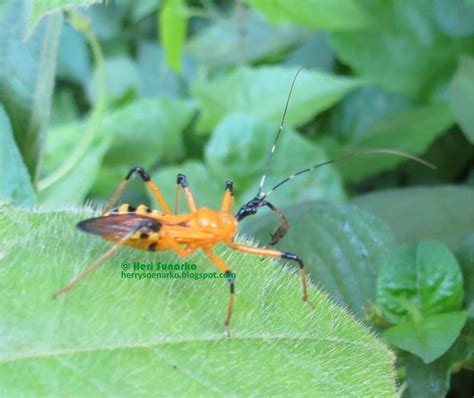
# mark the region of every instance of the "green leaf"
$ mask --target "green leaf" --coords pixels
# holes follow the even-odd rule
[[[171,70],[165,59],[163,48],[155,41],[142,40],[138,45],[137,64],[142,83],[140,95],[147,97],[154,96],[183,97],[187,92],[187,88],[184,83],[175,72]],[[185,56],[183,62],[187,61]],[[183,71],[186,73],[186,69]]]
[[[387,256],[394,244],[393,236],[389,228],[382,222],[373,216],[355,207],[342,207],[314,202],[309,202],[281,210],[289,217],[289,233],[278,245],[279,249],[299,254],[303,260],[306,268],[314,280],[338,302],[345,303],[359,318],[364,318],[364,307],[374,301],[376,280],[382,260]],[[278,222],[271,213],[249,222],[244,231],[255,236],[263,243],[267,243],[270,233]],[[279,208],[278,203],[273,204]]]
[[[178,73],[182,73],[182,55],[186,39],[187,23],[187,17],[184,12],[185,4],[185,0],[165,0],[165,3],[160,12],[159,17],[160,38],[164,48],[166,59],[169,65]]]
[[[442,356],[430,364],[426,364],[418,357],[411,355],[404,361],[406,368],[406,377],[408,384],[407,396],[414,398],[423,397],[432,398],[438,398],[445,397],[450,387],[450,373],[456,371],[470,359],[472,361],[474,354],[474,321],[468,321],[461,334],[451,348]]]
[[[71,81],[83,85],[86,83],[91,73],[91,61],[87,46],[87,42],[83,35],[82,35],[68,24],[65,24],[61,33],[60,42],[58,52],[57,78]]]
[[[432,186],[434,187],[412,188],[391,190],[363,195],[355,198],[351,203],[379,217],[391,226],[399,241],[404,242],[425,239],[436,239],[444,242],[453,249],[457,248],[468,234],[471,234],[474,229],[474,189],[457,186]]]
[[[469,4],[470,0],[434,0],[434,15],[439,25],[448,36],[455,37],[459,37],[468,36],[474,33],[474,3]]]
[[[384,262],[378,274],[376,300],[378,305],[382,308],[385,318],[391,323],[400,323],[410,319],[419,323],[425,316],[455,311],[460,309],[463,299],[463,283],[461,271],[455,257],[443,243],[436,241],[424,241],[419,243],[405,244],[392,253]]]
[[[370,17],[378,23],[371,28],[363,31],[347,32],[337,32],[332,34],[332,42],[341,60],[349,65],[357,73],[385,89],[419,99],[429,98],[443,89],[455,69],[457,56],[464,51],[469,51],[469,43],[457,42],[445,36],[434,19],[433,4],[431,0],[420,0],[416,1],[387,1],[371,2]]]
[[[371,20],[356,0],[346,0],[342,1],[326,0],[308,0],[296,3],[297,4],[283,0],[247,0],[245,1],[261,12],[271,21],[278,24],[291,23],[310,29],[343,30],[354,30],[363,28],[371,25]]]
[[[67,0],[43,0],[39,1],[32,1],[31,4],[32,5],[30,23],[29,30],[33,31],[40,21],[46,16],[59,10],[68,10],[79,7],[84,6],[89,6],[95,3],[101,3],[103,0],[73,0],[75,1]]]
[[[146,98],[132,102],[128,105],[117,110],[103,119],[102,130],[116,135],[114,141],[104,160],[105,165],[112,166],[127,164],[129,166],[138,165],[148,168],[155,164],[158,160],[175,160],[183,156],[183,130],[188,126],[195,111],[194,105],[188,101],[163,98],[156,99]]]
[[[240,114],[229,114],[217,127],[205,149],[205,155],[206,163],[214,175],[223,182],[229,178],[234,180],[238,203],[248,200],[256,194],[260,181],[278,126],[261,122],[257,119]],[[282,179],[312,164],[323,162],[327,159],[320,147],[290,130],[283,133],[272,161],[264,191],[268,190]],[[307,200],[323,198],[341,203],[345,197],[340,179],[336,172],[330,167],[326,167],[307,174],[296,179],[290,184],[272,194],[272,200],[282,206]],[[291,148],[291,155],[289,156],[287,148]]]
[[[35,181],[39,173],[39,165],[47,128],[54,84],[57,51],[63,19],[61,13],[54,13],[44,19],[28,40],[24,40],[24,34],[27,27],[27,2],[13,1],[0,22],[0,101],[9,117],[15,139],[29,173]]]
[[[451,347],[458,336],[466,321],[467,315],[465,311],[460,311],[433,315],[425,317],[421,323],[416,323],[412,321],[399,324],[388,329],[383,332],[382,336],[391,344],[406,351],[410,352],[422,358],[425,363],[430,363],[441,356]]]
[[[87,150],[77,163],[53,184],[40,191],[39,196],[40,201],[43,207],[56,208],[54,207],[83,203],[97,176],[104,156],[112,142],[113,136],[112,132],[105,131],[95,135]],[[84,131],[84,124],[80,123],[74,123],[56,127],[50,130],[45,159],[45,170],[53,170],[61,166],[67,158],[75,149]]]
[[[465,239],[457,250],[456,253],[463,275],[466,307],[471,309],[470,317],[474,320],[474,235],[470,235]]]
[[[467,138],[472,143],[474,143],[474,117],[472,110],[474,107],[474,57],[461,57],[458,68],[451,82],[448,92],[448,96],[452,112]]]
[[[9,199],[16,204],[30,206],[36,201],[35,193],[32,185],[31,180],[20,153],[16,145],[12,132],[9,120],[4,108],[0,105],[0,182],[0,197],[4,200]]]
[[[267,67],[253,68],[242,67],[219,79],[212,81],[195,83],[192,88],[193,94],[199,102],[202,112],[198,127],[201,132],[209,132],[220,122],[227,113],[242,113],[259,118],[264,121],[278,123],[280,122],[290,87],[297,70],[296,68]],[[340,100],[344,95],[358,86],[360,82],[353,79],[332,76],[327,74],[314,71],[301,70],[294,88],[285,123],[287,127],[296,126],[307,122],[316,115]]]
[[[204,280],[183,279],[143,280],[122,279],[120,264],[126,262],[195,263],[199,272],[214,272],[218,269],[200,253],[186,260],[170,253],[154,253],[123,248],[64,297],[52,301],[51,294],[112,245],[73,227],[78,220],[98,214],[82,210],[42,213],[29,213],[3,206],[0,210],[0,234],[8,233],[8,240],[3,242],[0,287],[2,338],[0,342],[0,383],[4,395],[44,396],[59,391],[65,394],[88,396],[104,395],[176,396],[183,395],[255,395],[262,396],[287,395],[323,397],[371,396],[394,397],[393,354],[345,310],[338,306],[311,285],[309,294],[317,309],[313,309],[301,302],[301,287],[298,275],[281,268],[272,261],[224,249],[217,252],[229,263],[236,274],[236,296],[231,338],[226,337],[223,324],[229,293],[225,280],[208,279]]]
[[[433,141],[437,137],[454,123],[449,107],[443,103],[403,109],[393,112],[371,124],[362,134],[343,148],[344,154],[372,148],[388,148],[407,152],[415,155],[423,153]],[[357,158],[348,162],[340,163],[337,167],[348,181],[358,181],[380,172],[394,167],[407,159],[399,156],[381,155],[371,155]]]
[[[251,13],[243,19],[231,18],[218,20],[208,28],[195,35],[187,44],[187,52],[197,61],[210,65],[233,65],[244,62],[254,62],[266,56],[270,56],[292,47],[302,42],[309,35],[305,30],[290,26],[274,27],[268,25],[258,14]]]
[[[176,179],[178,173],[186,175],[190,187],[198,207],[204,207],[214,209],[220,209],[221,204],[225,188],[225,180],[220,181],[213,176],[202,162],[192,160],[176,166],[169,166],[157,172],[152,175],[153,180],[158,184],[159,188],[167,202],[169,207],[174,211],[175,203]],[[184,194],[180,193],[180,205],[181,213],[188,212],[188,209]],[[154,200],[152,194],[148,192],[150,199]]]
[[[105,70],[107,97],[108,104],[119,104],[122,102],[126,102],[131,98],[135,98],[141,89],[141,82],[136,64],[130,58],[123,56],[118,56],[106,59],[103,66]],[[91,104],[95,104],[98,99],[98,72],[96,67],[94,74],[90,76],[86,88],[88,98]]]
[[[341,138],[345,143],[349,143],[359,138],[376,123],[392,113],[407,108],[410,104],[406,97],[388,92],[372,85],[366,85],[350,93],[337,104],[331,111],[322,131],[329,130],[331,134]]]

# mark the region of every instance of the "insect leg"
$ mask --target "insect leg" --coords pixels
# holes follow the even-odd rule
[[[225,320],[224,324],[227,332],[227,336],[230,337],[230,322],[232,315],[234,303],[235,279],[228,265],[221,259],[213,253],[211,249],[203,249],[205,253],[213,263],[225,273],[230,287],[230,292],[228,308],[226,320]]]
[[[121,195],[126,185],[126,184],[135,173],[138,173],[139,175],[146,184],[152,193],[155,198],[162,208],[165,214],[172,214],[165,200],[160,191],[156,185],[151,179],[149,174],[141,167],[132,167],[119,185],[106,205],[103,214],[109,211],[112,207],[117,201]]]
[[[233,181],[229,179],[226,183],[225,191],[222,202],[221,209],[223,211],[228,211],[230,210],[233,214],[234,210],[234,198],[233,185]]]
[[[142,229],[147,228],[153,229],[155,226],[155,222],[146,221],[135,228],[134,228],[129,232],[113,246],[108,250],[101,256],[91,264],[87,267],[76,277],[72,281],[62,288],[53,294],[53,298],[56,298],[61,295],[72,289],[82,280],[89,274],[93,271],[106,260],[122,246],[125,242],[131,238],[134,234]]]
[[[272,233],[271,232],[271,237],[272,239],[269,244],[270,246],[274,246],[275,245],[285,236],[288,231],[289,227],[288,224],[288,220],[284,213],[274,206],[269,202],[265,201],[265,205],[278,215],[280,219],[280,223],[276,230]]]
[[[303,301],[308,302],[307,287],[307,279],[306,275],[304,271],[304,263],[298,255],[291,253],[283,251],[274,250],[255,247],[248,246],[231,242],[227,242],[228,246],[236,250],[256,255],[263,256],[281,258],[295,261],[299,264],[300,275],[302,283],[303,295]]]
[[[185,193],[188,204],[188,205],[190,212],[196,212],[197,209],[196,206],[193,195],[190,189],[185,175],[181,174],[178,174],[177,178],[176,195],[176,204],[175,208],[176,214],[178,213],[179,203],[179,198],[180,188],[182,188]]]

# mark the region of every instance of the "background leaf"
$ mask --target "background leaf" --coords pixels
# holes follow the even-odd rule
[[[382,335],[387,341],[395,346],[412,353],[422,358],[425,363],[432,362],[446,352],[452,345],[458,336],[466,321],[467,315],[465,311],[445,313],[425,317],[420,324],[411,321],[398,324],[384,331]]]
[[[25,213],[3,205],[0,211],[0,230],[10,232],[3,248],[0,271],[0,303],[10,309],[0,314],[4,332],[0,345],[0,382],[6,395],[59,392],[79,394],[146,395],[159,393],[177,395],[190,391],[200,394],[247,394],[271,395],[288,393],[302,395],[312,391],[314,396],[344,397],[348,395],[390,397],[395,395],[391,352],[358,322],[313,287],[309,293],[319,309],[314,311],[301,302],[301,288],[298,276],[281,269],[271,261],[260,262],[258,258],[225,250],[218,251],[237,275],[237,297],[232,338],[226,338],[222,325],[229,288],[223,280],[139,280],[121,279],[120,264],[124,261],[175,263],[183,261],[168,253],[154,254],[125,248],[71,292],[61,299],[52,300],[50,294],[111,245],[75,230],[74,223],[93,213],[82,211],[43,213]],[[202,273],[217,270],[201,254],[191,259]],[[255,379],[256,367],[261,378],[273,380],[268,384]],[[16,283],[17,289],[6,288],[12,281]]]
[[[190,122],[195,110],[194,106],[189,102],[181,100],[162,98],[156,99],[144,98],[119,109],[105,117],[101,129],[117,136],[103,162],[109,166],[125,164],[130,167],[137,165],[148,168],[158,161],[165,161],[176,160],[183,156],[184,152],[183,141],[183,131]]]
[[[218,125],[205,149],[205,160],[213,174],[223,182],[230,178],[235,180],[235,190],[238,197],[237,204],[249,200],[256,194],[269,152],[273,142],[278,126],[261,122],[254,118],[237,114],[230,114]],[[268,190],[280,180],[309,165],[325,161],[326,157],[321,149],[315,144],[291,131],[285,131],[281,138],[279,145],[282,150],[276,152],[269,170],[269,176],[264,187],[264,191]],[[282,206],[305,200],[327,198],[341,203],[345,197],[339,178],[333,169],[327,167],[305,175],[295,180],[293,184],[288,186],[272,195],[272,199]],[[291,155],[283,149],[291,147]]]
[[[443,241],[450,247],[454,249],[458,247],[465,237],[474,230],[474,190],[466,187],[452,186],[439,186],[435,187],[422,187],[392,190],[368,194],[357,197],[351,203],[379,217],[391,226],[399,241],[406,242],[423,239],[433,239]]]
[[[326,0],[309,0],[299,3],[297,7],[290,3],[284,0],[245,0],[251,5],[261,12],[271,21],[275,23],[293,23],[310,29],[323,28],[330,30],[353,30],[362,28],[370,25],[371,21],[357,1],[351,0],[340,1]]]
[[[474,117],[471,111],[474,106],[474,58],[464,57],[460,59],[458,68],[451,82],[448,93],[448,97],[450,101],[451,109],[457,121],[468,139],[472,143],[474,143]]]
[[[377,22],[370,28],[362,31],[350,32],[336,32],[331,35],[331,41],[334,46],[339,57],[360,75],[388,90],[403,94],[415,98],[429,98],[447,82],[456,67],[456,57],[464,51],[472,51],[471,43],[456,42],[447,38],[433,18],[432,4],[431,0],[420,0],[415,2],[391,1],[369,2],[370,17]]]
[[[7,199],[11,199],[12,203],[19,205],[32,205],[36,200],[36,196],[32,185],[31,180],[20,153],[14,140],[9,119],[4,109],[0,104],[0,179],[2,182],[0,186],[0,196],[3,200]]]
[[[296,73],[297,68],[264,67],[251,69],[241,67],[223,78],[208,82],[195,83],[192,88],[193,93],[199,102],[203,112],[198,127],[200,131],[210,131],[228,112],[244,113],[258,118],[264,121],[279,123],[282,116],[291,83]],[[334,104],[347,93],[359,85],[358,81],[341,77],[337,78],[333,76],[314,71],[302,70],[295,85],[285,124],[288,128],[308,121],[312,117]]]
[[[300,43],[309,36],[308,31],[292,26],[272,27],[258,14],[252,13],[244,18],[239,18],[237,14],[234,18],[219,20],[195,36],[187,43],[186,50],[194,59],[208,65],[230,65],[244,61],[252,62],[286,49],[291,48],[296,44]]]
[[[181,73],[182,67],[181,58],[185,43],[187,27],[187,16],[184,14],[185,0],[165,0],[164,5],[160,12],[160,36],[165,52],[166,59],[168,63],[177,73]]]
[[[385,318],[392,323],[399,323],[411,319],[417,322],[426,316],[459,310],[464,296],[462,287],[463,283],[462,276],[457,260],[447,247],[440,242],[434,241],[424,241],[419,243],[406,244],[394,251],[383,263],[377,281],[377,287],[376,300],[383,310]]]
[[[422,154],[433,140],[454,123],[448,106],[442,103],[418,107],[408,108],[393,112],[370,125],[365,131],[343,148],[343,153],[349,153],[372,148],[386,148],[395,149],[413,154]],[[378,172],[389,169],[402,162],[407,160],[400,156],[372,155],[362,157],[346,162],[340,163],[337,167],[348,181],[359,181]]]
[[[389,228],[382,222],[373,216],[355,207],[341,207],[315,202],[310,202],[282,209],[289,219],[290,228],[288,234],[277,246],[283,250],[296,253],[301,256],[309,273],[314,280],[337,301],[346,305],[359,317],[363,319],[364,309],[375,297],[375,283],[382,259],[387,256],[394,244],[393,236]],[[269,240],[269,234],[274,228],[277,222],[273,215],[266,214],[253,221],[248,221],[244,231],[256,236],[264,243]]]
[[[23,40],[28,21],[26,3],[21,1],[12,1],[10,6],[6,11],[0,23],[0,100],[10,119],[14,135],[16,141],[32,180],[36,180],[39,172],[39,164],[48,123],[54,81],[57,51],[63,19],[61,13],[56,12],[45,18],[28,40]]]
[[[31,11],[30,26],[30,30],[33,31],[36,26],[42,18],[56,11],[61,10],[69,9],[82,6],[87,6],[91,5],[95,3],[99,3],[103,0],[76,0],[72,1],[68,0],[43,0],[39,1],[32,1],[31,4],[32,6]]]

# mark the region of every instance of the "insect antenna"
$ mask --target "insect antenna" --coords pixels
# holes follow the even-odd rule
[[[351,153],[342,157],[317,164],[307,168],[299,171],[287,177],[274,186],[274,187],[267,192],[260,196],[261,200],[267,197],[278,188],[297,176],[301,175],[316,169],[323,166],[344,161],[354,157],[372,154],[386,154],[398,156],[406,158],[417,162],[425,166],[433,169],[437,169],[437,167],[431,163],[425,160],[411,154],[396,150],[386,149],[370,149]]]
[[[301,71],[304,67],[300,67],[297,71],[293,79],[287,99],[281,121],[275,138],[267,160],[264,170],[264,172],[261,178],[257,194],[256,196],[257,198],[261,196],[262,191],[265,180],[268,174],[269,167],[274,153],[281,134],[283,129],[286,116],[290,101],[294,86],[298,76]]]

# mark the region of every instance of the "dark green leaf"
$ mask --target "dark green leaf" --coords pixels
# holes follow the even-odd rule
[[[8,117],[2,106],[0,105],[0,197],[4,199],[9,199],[15,204],[20,205],[31,206],[36,200],[35,194],[30,177],[15,142]]]
[[[406,366],[406,377],[408,384],[407,396],[411,398],[417,398],[421,397],[432,398],[440,398],[445,397],[450,385],[450,373],[458,369],[474,356],[474,321],[468,321],[461,334],[451,348],[442,356],[430,364],[426,364],[419,358],[411,354],[404,362]]]
[[[165,52],[166,59],[169,65],[178,73],[182,73],[182,55],[185,43],[187,27],[187,17],[184,12],[185,0],[165,0],[164,6],[161,8],[159,20],[160,36]]]
[[[374,300],[376,280],[381,262],[390,251],[394,244],[393,236],[389,228],[381,221],[369,214],[354,207],[336,207],[332,205],[315,202],[309,202],[281,210],[289,217],[290,230],[287,236],[277,245],[280,249],[296,253],[301,256],[310,275],[327,292],[337,301],[345,304],[360,318],[364,318],[364,307]],[[254,235],[263,243],[269,242],[269,234],[279,222],[270,212],[254,221],[246,221],[247,225],[245,232]]]
[[[214,128],[223,118],[227,113],[236,112],[254,116],[264,121],[278,123],[281,119],[292,81],[296,74],[297,68],[266,67],[254,68],[253,69],[242,67],[221,78],[214,81],[195,83],[192,89],[194,95],[200,103],[203,112],[198,126],[201,131],[208,132]],[[342,97],[360,84],[357,80],[334,76],[314,71],[302,70],[296,81],[285,124],[289,127],[299,125],[308,121],[317,114],[339,101]]]
[[[456,252],[459,263],[463,274],[465,297],[466,307],[471,309],[470,317],[474,319],[474,235],[470,235],[461,245]]]
[[[83,36],[69,25],[65,24],[61,34],[58,55],[58,59],[57,78],[71,81],[83,85],[86,83],[91,73],[91,62],[86,41]]]
[[[371,16],[377,23],[373,28],[362,31],[350,32],[337,32],[332,35],[332,42],[340,58],[349,65],[359,74],[386,89],[415,98],[429,98],[444,87],[455,69],[457,56],[465,50],[463,43],[456,43],[441,32],[433,16],[433,5],[431,0],[418,0],[416,1],[383,1],[371,2]]]
[[[63,18],[61,13],[56,12],[44,18],[35,31],[26,41],[24,37],[28,26],[27,13],[27,2],[13,1],[0,22],[0,102],[4,107],[9,117],[15,139],[29,173],[34,182],[39,173],[38,166],[40,159],[47,129],[54,82],[57,51]]]
[[[391,93],[371,85],[366,85],[349,94],[338,103],[330,113],[328,122],[325,128],[330,130],[332,134],[336,135],[348,143],[358,139],[366,133],[373,125],[392,113],[408,108],[410,104],[406,97],[396,94]]]
[[[420,321],[425,316],[455,311],[460,309],[463,299],[463,285],[462,274],[455,257],[443,243],[436,241],[421,241],[423,242],[403,245],[395,251],[384,261],[377,279],[377,291],[376,296],[377,304],[382,308],[385,318],[392,323],[400,323],[411,319],[416,322]]]
[[[303,65],[309,69],[314,69],[326,72],[331,72],[334,68],[336,60],[334,51],[329,42],[329,39],[327,33],[322,31],[318,31],[311,36],[294,49],[288,56],[284,63],[287,65]]]
[[[451,82],[448,93],[448,97],[450,102],[452,112],[463,131],[470,142],[474,144],[474,115],[472,111],[474,108],[474,58],[462,57],[459,63],[458,69]]]
[[[404,242],[425,239],[436,239],[444,242],[453,249],[457,248],[468,234],[472,233],[474,229],[474,189],[457,186],[434,186],[436,187],[414,188],[391,190],[363,195],[356,198],[352,201],[353,204],[366,210],[379,217],[391,226],[399,241]]]
[[[467,315],[465,311],[460,311],[427,316],[423,318],[422,322],[418,323],[411,321],[399,324],[388,329],[382,333],[382,336],[391,344],[406,351],[410,352],[423,359],[424,363],[430,363],[441,356],[451,347],[458,336],[466,321]]]
[[[147,98],[136,101],[106,116],[102,124],[102,131],[111,132],[116,137],[104,160],[105,164],[109,166],[124,165],[130,166],[138,165],[147,168],[153,165],[159,160],[176,160],[183,156],[183,144],[182,133],[190,122],[195,110],[194,105],[187,101],[164,98],[154,99]]]
[[[395,393],[393,354],[347,312],[311,286],[309,292],[317,311],[301,302],[301,285],[298,275],[282,270],[275,262],[228,250],[218,250],[218,254],[231,264],[237,276],[236,303],[232,320],[232,338],[226,337],[223,324],[229,293],[227,281],[214,279],[136,280],[122,278],[120,265],[124,262],[175,264],[186,262],[196,264],[198,272],[219,271],[201,252],[186,260],[170,253],[155,253],[123,248],[73,290],[57,300],[52,300],[51,294],[112,245],[77,230],[74,225],[82,219],[98,215],[90,211],[78,210],[49,213],[27,213],[3,205],[0,209],[0,233],[3,237],[8,230],[8,240],[2,243],[2,262],[0,284],[0,323],[3,329],[0,353],[0,381],[3,396],[75,395],[80,396],[227,396],[231,395],[345,397],[393,397]]]
[[[297,4],[283,0],[245,0],[251,5],[261,12],[271,21],[278,24],[289,23],[293,23],[311,29],[320,28],[330,30],[349,30],[360,29],[371,25],[371,21],[357,1],[355,0],[336,1],[332,0],[307,0]]]
[[[343,153],[349,153],[372,148],[388,148],[403,151],[416,155],[421,154],[426,150],[433,140],[453,124],[453,118],[447,104],[442,103],[408,108],[393,112],[371,124],[368,128],[353,141],[343,148]],[[381,155],[371,155],[357,158],[347,162],[340,163],[337,167],[348,181],[359,181],[367,177],[391,168],[400,163],[407,160],[401,156]]]

